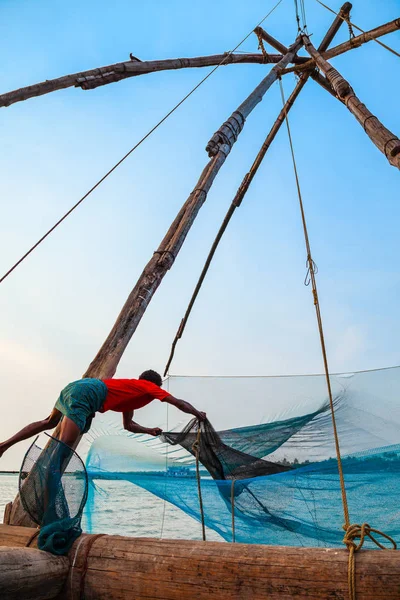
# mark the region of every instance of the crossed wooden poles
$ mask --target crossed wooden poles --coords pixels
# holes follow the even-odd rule
[[[121,311],[109,335],[85,373],[83,377],[110,378],[115,374],[119,362],[148,305],[166,273],[171,268],[200,209],[206,199],[214,180],[238,138],[247,118],[274,82],[287,72],[297,71],[299,80],[268,134],[249,171],[245,176],[229,209],[209,256],[210,260],[234,211],[240,204],[268,149],[299,94],[310,77],[345,105],[360,123],[369,137],[393,166],[400,168],[400,140],[379,121],[358,98],[349,83],[327,60],[388,33],[400,29],[400,18],[362,34],[328,50],[329,46],[342,24],[348,20],[352,4],[345,2],[316,50],[307,34],[301,32],[292,45],[287,48],[261,28],[254,30],[258,37],[278,50],[279,54],[267,54],[264,48],[262,54],[228,54],[203,57],[140,62],[133,60],[58,78],[0,95],[0,106],[8,106],[14,103],[57,90],[73,86],[89,89],[130,77],[162,70],[236,63],[273,63],[274,67],[255,89],[211,138],[206,147],[210,159],[191,193],[183,205],[158,248],[144,269]],[[12,507],[8,509],[8,523],[16,525],[32,525],[17,496]],[[181,336],[195,298],[199,290],[198,286],[174,340],[173,349]],[[311,58],[296,56],[303,45]],[[203,280],[208,268],[209,261],[202,273]]]

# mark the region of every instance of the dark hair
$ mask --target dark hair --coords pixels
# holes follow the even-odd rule
[[[160,374],[155,371],[151,369],[144,371],[139,377],[140,380],[146,380],[151,382],[160,387],[161,387],[162,383],[162,378]]]

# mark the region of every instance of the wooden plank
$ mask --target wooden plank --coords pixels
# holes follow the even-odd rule
[[[123,80],[132,77],[167,70],[173,70],[187,68],[196,68],[210,66],[234,64],[262,64],[266,62],[277,63],[281,59],[281,55],[269,55],[266,61],[261,53],[235,54],[224,53],[207,56],[169,59],[152,61],[127,61],[72,74],[49,80],[14,90],[0,95],[0,107],[6,107],[18,102],[70,87],[79,87],[85,90],[93,89],[103,85]]]
[[[5,600],[49,600],[57,597],[61,591],[69,571],[69,558],[61,557],[30,548],[4,547],[0,546],[0,584],[1,598]]]

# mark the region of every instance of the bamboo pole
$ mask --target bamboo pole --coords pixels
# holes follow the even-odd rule
[[[350,40],[332,48],[322,53],[322,57],[326,60],[333,58],[347,52],[348,51],[359,47],[364,44],[383,36],[396,31],[400,29],[400,17],[390,22],[375,28],[350,39]],[[314,59],[310,59],[302,64],[287,68],[282,72],[285,74],[292,72],[300,72],[315,66],[316,63]]]
[[[102,379],[109,378],[113,376],[124,351],[137,327],[146,309],[167,271],[171,268],[178,253],[201,207],[205,202],[209,190],[215,178],[225,161],[242,128],[242,126],[228,143],[220,143],[217,150],[204,169],[194,189],[180,210],[161,243],[146,266],[124,305],[110,333],[92,362],[83,377],[90,377]],[[24,512],[19,495],[13,501],[9,524],[29,526],[33,524],[29,516]],[[264,93],[260,89],[261,83],[242,105],[246,117],[261,100],[267,88],[264,83]],[[293,51],[303,43],[299,38],[286,57],[282,58],[274,68],[284,66],[291,58]],[[53,433],[56,438],[59,434],[60,424]],[[76,447],[80,440],[76,440]]]
[[[380,122],[378,118],[372,114],[356,95],[349,83],[336,69],[331,66],[315,48],[312,44],[308,36],[303,34],[303,39],[305,46],[317,65],[325,75],[335,92],[338,98],[348,109],[363,127],[368,136],[376,146],[386,157],[391,165],[400,168],[400,140]]]
[[[189,58],[181,58],[150,61],[127,61],[89,70],[72,74],[49,80],[8,92],[0,95],[0,107],[6,107],[12,104],[55,91],[72,87],[80,87],[85,90],[93,89],[97,87],[132,77],[165,70],[173,70],[187,68],[196,68],[210,66],[247,63],[251,64],[278,63],[282,56],[269,54],[266,60],[261,53],[238,54],[228,53]]]
[[[262,99],[266,92],[277,79],[281,71],[288,63],[292,61],[299,48],[302,46],[302,38],[299,36],[292,45],[288,48],[286,53],[276,66],[272,68],[270,72],[260,83],[255,89],[211,138],[206,147],[209,157],[215,156],[218,152],[221,144],[227,144],[231,146],[236,140],[242,128],[247,117],[255,107]]]

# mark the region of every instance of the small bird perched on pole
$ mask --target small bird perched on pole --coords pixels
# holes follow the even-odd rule
[[[141,60],[134,56],[132,55],[134,54],[130,53],[130,60],[133,61],[142,62]]]

